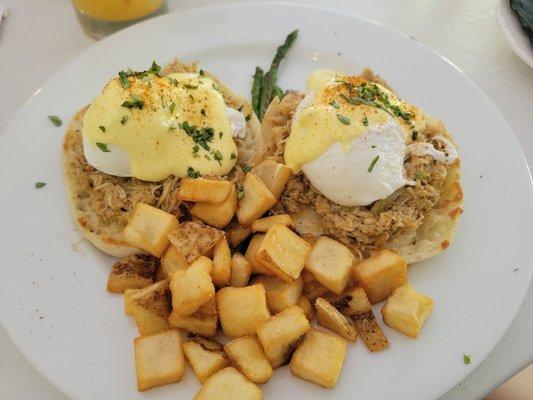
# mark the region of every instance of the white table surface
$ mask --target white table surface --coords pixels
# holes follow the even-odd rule
[[[514,55],[501,34],[495,16],[496,0],[307,0],[305,4],[316,4],[363,16],[408,34],[438,51],[466,73],[488,94],[512,127],[526,155],[529,164],[533,166],[533,70]],[[51,73],[94,42],[81,31],[69,1],[65,0],[0,0],[9,10],[10,16],[0,24],[0,133],[4,129],[11,116]],[[531,285],[525,302],[505,336],[483,363],[467,378],[440,400],[481,399],[493,389],[533,361],[533,289]],[[19,400],[37,399],[48,400],[67,400],[64,396],[47,382],[23,357],[0,326],[0,399]],[[168,0],[172,11],[223,2],[214,0]],[[51,110],[42,110],[46,115]],[[5,272],[9,266],[2,266]]]

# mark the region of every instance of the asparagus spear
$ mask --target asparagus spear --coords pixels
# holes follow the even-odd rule
[[[261,67],[256,67],[255,73],[253,77],[252,96],[252,104],[253,110],[259,118],[260,112],[259,113],[261,98],[263,90],[264,71]]]

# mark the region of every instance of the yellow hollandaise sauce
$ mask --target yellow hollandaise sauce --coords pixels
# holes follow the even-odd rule
[[[179,177],[204,175],[209,176],[224,175],[230,172],[236,162],[237,150],[232,134],[231,126],[227,116],[224,99],[214,81],[202,75],[193,73],[174,73],[164,77],[150,73],[131,73],[121,72],[119,77],[110,80],[101,93],[92,103],[83,117],[83,134],[95,152],[102,151],[98,155],[103,157],[118,148],[128,155],[132,177],[147,181],[160,181],[171,175]]]
[[[79,11],[88,16],[108,21],[126,21],[141,18],[153,12],[162,6],[164,0],[72,0],[73,4]]]
[[[303,165],[318,158],[336,142],[340,142],[345,150],[349,151],[350,141],[363,135],[371,125],[385,123],[389,118],[393,118],[399,122],[405,130],[407,139],[411,137],[412,133],[416,128],[419,117],[416,108],[402,101],[393,93],[382,85],[367,80],[359,76],[346,76],[330,70],[318,70],[309,77],[307,84],[309,92],[296,111],[292,122],[291,133],[287,139],[284,156],[285,162],[295,172],[299,172]]]

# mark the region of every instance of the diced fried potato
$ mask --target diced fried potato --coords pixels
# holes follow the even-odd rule
[[[316,330],[312,328],[306,334],[303,341],[298,347],[295,352],[290,363],[291,372],[296,376],[314,383],[323,387],[330,388],[335,386],[341,372],[346,354],[347,344],[345,340],[334,335],[324,332]]]
[[[408,285],[404,285],[397,288],[386,301],[381,311],[385,323],[389,326],[413,338],[417,337],[425,321],[429,316],[433,309],[433,299],[417,292]]]
[[[184,177],[181,181],[177,196],[178,200],[193,202],[215,204],[221,204],[229,195],[233,186],[233,182],[222,180],[213,180],[202,178],[189,179]]]
[[[271,313],[275,314],[287,308],[296,304],[300,298],[303,288],[303,280],[299,278],[290,283],[281,280],[275,277],[263,275],[258,275],[253,279],[252,284],[256,284],[261,283],[265,287],[267,304]]]
[[[350,316],[358,333],[368,349],[373,352],[381,351],[389,347],[388,341],[384,333],[378,324],[372,310],[371,305],[365,292],[362,288],[357,287],[351,289],[335,299],[330,300],[332,305],[344,314]]]
[[[236,211],[237,205],[237,193],[234,185],[232,184],[230,192],[227,198],[221,204],[200,203],[196,203],[190,210],[192,215],[210,225],[220,229],[224,228],[232,219]]]
[[[144,391],[154,387],[177,382],[181,380],[185,370],[185,361],[182,346],[182,339],[178,330],[171,329],[166,331],[152,335],[139,337],[134,340],[135,360],[137,380],[137,387],[139,391]]]
[[[296,305],[301,308],[304,313],[304,314],[309,321],[311,321],[312,320],[314,316],[313,307],[311,303],[306,297],[302,295],[298,301]]]
[[[268,159],[253,167],[252,172],[258,175],[263,181],[267,187],[273,194],[277,198],[279,198],[286,184],[292,175],[293,173],[290,167],[283,164],[278,163],[270,159]]]
[[[220,343],[215,340],[208,338],[202,336],[197,334],[192,333],[188,333],[187,338],[190,341],[200,344],[204,349],[212,351],[223,352],[224,350],[224,346]]]
[[[310,327],[310,325],[301,308],[297,306],[292,306],[277,314],[260,326],[257,330],[257,336],[272,367],[276,368],[288,363],[301,338]]]
[[[225,238],[223,238],[214,246],[213,257],[214,267],[211,273],[212,278],[215,285],[220,288],[228,285],[231,275],[231,254],[229,246]]]
[[[339,242],[322,235],[312,247],[307,258],[305,269],[313,274],[317,281],[334,293],[341,294],[346,288],[355,259],[351,251],[346,246]]]
[[[318,297],[321,297],[330,293],[328,289],[320,284],[312,274],[305,269],[301,272],[301,276],[304,282],[303,294],[313,305]]]
[[[284,225],[275,224],[268,231],[259,246],[255,254],[255,260],[274,275],[287,282],[291,282],[299,277],[301,272],[304,267],[306,258],[310,250],[309,244]]]
[[[178,315],[174,312],[171,313],[169,317],[169,322],[170,326],[176,327],[192,333],[208,337],[213,337],[216,335],[218,326],[218,313],[216,307],[216,301],[214,297],[205,304],[195,313],[189,316],[183,317]]]
[[[356,285],[362,287],[365,291],[371,303],[375,304],[384,300],[398,287],[407,284],[407,265],[401,256],[390,250],[385,249],[377,252],[371,257],[355,265],[353,271],[354,280]]]
[[[237,220],[233,220],[226,228],[226,234],[229,242],[231,246],[236,247],[249,237],[252,233],[251,226],[249,225],[244,225],[240,224]]]
[[[174,272],[171,278],[170,287],[172,294],[172,298],[173,312],[180,316],[188,316],[195,313],[200,307],[208,302],[215,294],[215,290],[210,273],[214,266],[212,261],[206,257],[202,256],[191,264],[187,270],[179,270]]]
[[[171,231],[178,225],[178,221],[176,217],[157,208],[144,203],[138,202],[128,223],[124,228],[123,233],[125,239],[128,244],[143,250],[157,257],[161,257],[169,243],[167,235]]]
[[[265,235],[261,234],[255,234],[251,239],[245,253],[245,257],[250,263],[252,267],[252,273],[258,273],[268,275],[273,275],[270,271],[264,267],[257,261],[256,256],[257,250],[261,244],[263,239],[264,239]]]
[[[192,367],[195,374],[200,382],[200,383],[204,383],[210,376],[229,365],[229,361],[223,352],[217,351],[213,351],[206,349],[200,344],[194,341],[184,342],[183,347],[184,353]]]
[[[175,246],[169,245],[166,251],[161,259],[161,268],[167,278],[170,278],[174,271],[179,270],[183,270],[187,269],[189,265],[186,259],[181,254]]]
[[[196,222],[189,221],[181,223],[176,229],[169,233],[168,237],[172,245],[176,247],[177,251],[186,259],[188,263],[191,263],[202,255],[207,255],[212,249],[218,241],[224,237],[224,232],[212,227]]]
[[[169,328],[168,319],[171,309],[171,305],[169,295],[169,280],[164,280],[155,283],[147,287],[137,290],[129,295],[130,299],[130,311],[136,322],[137,327],[141,335],[148,335],[160,332]]]
[[[139,289],[150,285],[153,283],[154,277],[158,263],[158,260],[152,256],[140,254],[138,255],[129,256],[115,262],[110,273],[107,284],[107,290],[112,293],[122,293],[127,289]]]
[[[240,253],[236,253],[232,256],[231,263],[230,286],[235,287],[242,287],[247,285],[252,271],[252,267],[248,260]]]
[[[322,326],[329,329],[338,334],[345,339],[350,341],[355,342],[357,338],[357,332],[351,321],[349,320],[326,300],[322,298],[318,298],[315,303],[317,323]]]
[[[302,240],[303,239],[307,242],[312,246],[316,243],[317,239],[316,237],[310,234],[305,234],[301,235]]]
[[[247,378],[253,382],[258,383],[266,383],[271,377],[274,372],[255,335],[251,335],[235,339],[228,343],[224,348],[227,355]]]
[[[135,293],[138,289],[127,289],[125,290],[124,291],[124,311],[125,315],[132,315],[132,305],[131,294]]]
[[[267,306],[264,286],[259,284],[250,286],[237,288],[231,287],[226,287],[219,290],[216,295],[218,312],[222,328],[225,334],[230,337],[234,338],[255,333],[258,326],[270,318],[270,314]]]
[[[244,195],[237,207],[236,214],[239,222],[244,225],[249,225],[254,221],[262,216],[269,209],[276,204],[276,199],[274,196],[258,176],[252,173],[247,173],[242,184],[244,191]]]
[[[274,215],[267,217],[261,218],[254,221],[251,226],[253,232],[259,232],[266,233],[272,225],[277,224],[284,225],[290,228],[294,228],[294,223],[290,215],[286,214],[281,214],[279,215]]]
[[[200,389],[192,400],[234,400],[238,399],[255,400],[263,400],[263,395],[261,389],[256,385],[250,381],[236,369],[232,367],[228,367],[221,370],[209,378]]]
[[[156,269],[156,271],[154,275],[154,282],[158,282],[167,279],[167,277],[163,269],[160,263],[159,265]]]

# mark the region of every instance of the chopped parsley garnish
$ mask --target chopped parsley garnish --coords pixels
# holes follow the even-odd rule
[[[423,180],[427,180],[428,176],[425,172],[420,171],[416,171],[414,175],[414,179],[422,181]]]
[[[107,144],[102,143],[98,142],[97,144],[96,142],[97,147],[103,152],[110,152],[110,151],[107,146]]]
[[[184,87],[187,89],[197,89],[198,87],[198,85],[184,84]]]
[[[58,127],[62,125],[62,121],[58,116],[54,115],[49,115],[48,117],[53,124],[57,127]]]
[[[413,141],[417,139],[418,135],[418,132],[415,130],[413,130],[412,133],[411,138]]]
[[[222,154],[217,150],[213,155],[215,160],[218,161],[219,164],[222,165],[221,161],[223,158]]]
[[[350,125],[351,123],[351,122],[350,118],[346,117],[346,116],[341,114],[337,114],[337,119],[342,123],[346,125]]]
[[[377,146],[375,145],[371,145],[371,148],[377,148]]]
[[[362,124],[365,126],[368,126],[369,122],[367,116],[365,115],[362,120]]]
[[[219,133],[219,138],[222,138],[223,137],[223,133],[221,130]]]
[[[170,81],[169,82],[176,86],[179,86],[179,82],[174,78],[168,77],[166,78]]]
[[[206,116],[206,112],[205,108],[202,108],[200,112],[203,116]]]
[[[204,158],[205,158],[210,161],[212,159],[206,154],[204,154]]]
[[[186,121],[183,122],[178,124],[179,128],[184,130],[187,135],[191,136],[195,143],[196,143],[204,149],[209,151],[210,149],[208,142],[211,142],[213,140],[214,132],[213,128],[209,127],[200,128],[191,125]]]
[[[176,127],[174,125],[170,125],[168,128],[169,132],[170,131],[176,130]]]
[[[380,157],[379,156],[379,155],[375,157],[369,166],[367,171],[370,172],[372,172],[374,168]]]
[[[128,121],[129,117],[130,116],[124,115],[120,121],[122,125],[126,125],[124,124]]]
[[[232,159],[232,160],[237,158],[236,154],[235,153],[231,153],[230,159]]]
[[[169,110],[171,114],[174,112],[176,105],[174,102],[172,102],[169,107]]]
[[[147,72],[150,73],[154,73],[152,74],[158,75],[160,74],[161,68],[154,60],[150,68]]]
[[[333,100],[329,103],[333,108],[338,109],[339,109],[340,105],[335,101]]]
[[[193,155],[195,158],[198,157],[199,146],[198,145],[194,145],[193,148]]]
[[[403,111],[399,106],[395,105],[390,105],[390,109],[391,109],[394,115],[394,116],[399,117],[407,121],[410,117],[411,116],[410,113]]]
[[[236,185],[237,195],[237,197],[240,201],[244,196],[245,192],[242,184],[238,183]]]
[[[464,364],[468,365],[469,364],[471,363],[471,356],[466,354],[463,354],[463,360]]]
[[[106,130],[105,126],[99,126],[99,129],[103,132],[104,132],[105,134]]]
[[[127,100],[122,103],[122,106],[130,109],[135,108],[142,109],[144,105],[144,102],[138,95],[132,94],[130,100]]]
[[[125,89],[130,87],[131,85],[130,81],[128,80],[128,76],[127,72],[123,71],[121,71],[117,74],[119,75],[119,80],[122,87],[123,88]]]
[[[247,173],[251,171],[251,167],[247,164],[243,164],[241,167],[242,171],[245,173]]]
[[[46,186],[46,182],[43,182],[39,181],[35,183],[35,188],[37,189],[44,188],[42,187]]]
[[[196,179],[196,178],[200,177],[200,173],[193,168],[189,166],[187,170],[187,176],[192,179]]]
[[[249,115],[246,115],[245,120],[247,123],[251,118],[251,114],[247,114]]]
[[[219,87],[214,83],[212,84],[212,88],[219,92],[220,93],[221,91]]]
[[[204,70],[202,69],[199,70],[199,75],[202,76],[206,75],[205,74]]]

